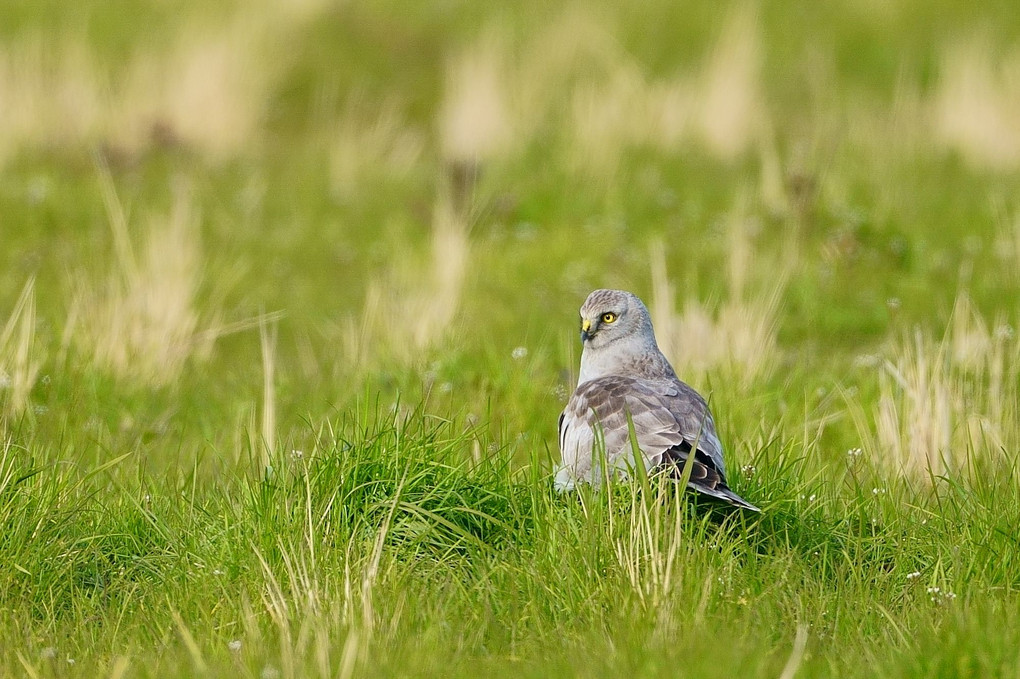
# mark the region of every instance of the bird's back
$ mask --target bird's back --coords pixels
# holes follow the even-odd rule
[[[560,418],[559,439],[564,470],[558,476],[558,486],[568,487],[577,481],[599,483],[603,473],[602,459],[613,475],[626,473],[634,464],[632,438],[641,452],[643,465],[648,469],[667,467],[680,470],[692,451],[695,455],[689,484],[695,489],[742,506],[752,507],[727,488],[721,446],[706,402],[695,390],[675,377],[652,379],[619,375],[610,375],[581,383],[569,400]]]

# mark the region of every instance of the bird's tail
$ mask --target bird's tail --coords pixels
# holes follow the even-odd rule
[[[700,492],[724,501],[734,506],[756,512],[761,512],[760,508],[748,502],[727,487],[721,484],[713,488],[707,488],[703,486],[689,483],[689,487]]]

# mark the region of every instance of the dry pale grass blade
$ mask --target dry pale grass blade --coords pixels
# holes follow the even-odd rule
[[[123,152],[136,153],[153,144],[181,144],[198,150],[215,160],[234,156],[257,144],[271,89],[282,67],[281,59],[275,58],[277,33],[285,29],[271,27],[269,14],[255,12],[234,17],[221,27],[186,26],[169,52],[142,53],[130,62],[124,83],[112,96],[105,135],[110,145]]]
[[[757,18],[752,8],[743,5],[733,12],[701,72],[654,77],[622,47],[614,34],[612,21],[588,7],[573,6],[524,39],[515,38],[503,26],[491,26],[470,46],[450,61],[438,127],[443,160],[459,166],[472,166],[519,150],[545,133],[566,140],[568,166],[579,172],[609,177],[617,169],[621,155],[634,146],[673,150],[695,141],[726,160],[751,148],[767,127],[767,116],[759,82],[760,53]]]
[[[577,77],[581,68],[592,74],[608,73],[617,65],[630,59],[626,51],[613,34],[612,22],[601,16],[589,6],[570,4],[561,13],[534,33],[521,52],[519,63],[519,90],[524,108],[532,110],[548,108],[551,99],[562,92],[564,87]]]
[[[894,359],[885,363],[879,377],[879,399],[876,409],[877,442],[881,447],[883,461],[891,462],[897,471],[920,477],[930,472],[939,476],[960,461],[953,457],[959,454],[966,454],[966,450],[956,450],[952,445],[953,413],[959,410],[959,394],[954,388],[947,364],[944,347],[925,342],[919,333],[915,333],[912,343],[906,343],[898,352]]]
[[[661,243],[653,243],[650,254],[652,273],[652,295],[651,310],[660,346],[682,376],[698,383],[710,372],[720,372],[727,381],[746,391],[760,378],[768,376],[773,368],[778,354],[777,335],[778,317],[787,267],[777,265],[769,270],[778,273],[758,295],[749,294],[747,276],[751,266],[752,246],[742,209],[731,218],[727,265],[729,290],[726,300],[715,305],[707,304],[692,296],[685,301],[682,312],[677,313],[674,306],[676,294],[667,272],[665,251]]]
[[[666,604],[683,583],[684,574],[678,570],[684,538],[681,512],[677,510],[679,486],[668,486],[657,491],[659,495],[653,503],[636,497],[633,502],[634,510],[628,514],[629,523],[628,528],[615,542],[615,554],[620,567],[627,577],[633,591],[645,609],[656,610]]]
[[[724,159],[730,159],[750,148],[767,128],[765,106],[760,91],[760,49],[755,13],[743,5],[733,13],[700,75],[652,78],[611,39],[602,39],[596,69],[580,60],[560,75],[564,81],[560,89],[572,92],[570,126],[566,134],[575,143],[575,165],[590,172],[613,172],[623,151],[638,146],[673,150],[696,138],[710,151]]]
[[[1011,169],[1020,165],[1020,52],[1015,51],[996,64],[989,40],[973,37],[950,48],[943,56],[940,81],[932,103],[936,137],[947,148],[957,151],[974,166],[994,169]]]
[[[273,458],[276,446],[276,396],[275,381],[277,328],[275,324],[270,327],[264,321],[259,324],[261,354],[263,367],[263,396],[261,412],[261,429],[262,445],[258,448],[263,452],[262,469],[268,469]]]
[[[942,152],[943,144],[932,131],[935,124],[935,116],[927,94],[914,73],[904,68],[898,76],[895,86],[891,105],[868,98],[861,95],[848,97],[840,103],[839,110],[828,114],[845,133],[846,143],[863,153],[894,162]],[[830,92],[836,86],[836,76],[828,72]],[[830,136],[838,136],[839,130],[831,130]],[[890,191],[893,187],[883,187]]]
[[[171,614],[175,624],[179,636],[192,661],[193,666],[197,674],[204,675],[208,673],[208,666],[204,658],[198,642],[178,611],[172,611]]]
[[[59,147],[92,141],[101,125],[103,108],[101,82],[94,59],[86,48],[83,36],[68,35],[56,50],[38,34],[30,34],[0,44],[0,168],[9,159],[21,151],[44,147]]]
[[[698,130],[706,146],[722,158],[732,158],[753,146],[762,129],[762,120],[765,108],[760,91],[761,48],[756,15],[751,3],[742,3],[735,7],[722,32],[702,76],[697,117]]]
[[[774,215],[786,215],[790,213],[791,203],[787,185],[786,175],[777,145],[774,129],[766,125],[767,129],[759,141],[759,162],[760,170],[759,197],[763,205]]]
[[[112,157],[130,160],[155,145],[186,145],[214,160],[240,155],[258,143],[267,104],[292,52],[289,46],[293,33],[323,8],[321,0],[303,0],[297,3],[250,3],[220,24],[184,20],[169,49],[137,46],[126,63],[117,66],[115,72],[87,46],[87,36],[70,33],[54,36],[30,33],[0,45],[0,166],[19,152],[40,148],[88,148],[99,145],[109,150]]]
[[[676,290],[668,275],[665,248],[662,240],[654,240],[650,246],[650,252],[652,296],[649,306],[654,323],[656,334],[663,349],[672,353],[673,338],[680,334],[680,320],[675,311]]]
[[[516,37],[503,25],[494,23],[482,30],[476,40],[448,60],[443,94],[437,124],[441,155],[444,162],[455,167],[470,167],[514,153],[524,148],[549,127],[558,133],[572,134],[572,124],[561,130],[564,121],[561,112],[581,73],[605,73],[627,57],[603,22],[589,9],[572,6],[523,40]]]
[[[470,246],[468,236],[469,225],[463,214],[456,210],[448,198],[440,197],[434,209],[431,255],[430,280],[427,284],[425,295],[410,306],[407,317],[411,318],[414,311],[418,309],[413,338],[417,348],[424,348],[438,340],[451,324],[459,307],[470,256]]]
[[[438,122],[441,153],[445,162],[461,165],[471,165],[497,157],[508,151],[515,140],[507,91],[509,70],[506,61],[506,49],[497,32],[491,29],[468,49],[454,58],[447,66],[446,81]]]
[[[920,480],[964,470],[974,454],[995,461],[1001,450],[1020,443],[1020,427],[1017,423],[1017,383],[1020,376],[1020,358],[1009,326],[1001,322],[990,324],[980,314],[964,292],[958,296],[947,331],[940,341],[929,338],[919,331],[892,347],[890,356],[880,366],[878,376],[879,399],[871,423],[866,419],[861,405],[851,404],[862,439],[872,446],[876,457],[888,469]]]
[[[327,8],[323,0],[299,0],[295,2],[250,2],[220,23],[210,25],[207,20],[183,21],[175,40],[167,51],[138,51],[108,99],[104,130],[106,142],[115,149],[134,154],[152,145],[184,145],[201,152],[214,161],[241,155],[260,143],[264,119],[270,99],[293,54],[292,42],[306,24]]]
[[[278,540],[274,550],[279,558],[267,559],[259,547],[251,546],[261,566],[262,591],[259,611],[247,607],[242,638],[273,646],[277,650],[280,675],[290,677],[302,676],[337,677],[352,676],[376,636],[390,639],[403,614],[401,605],[384,620],[373,603],[378,582],[388,576],[389,566],[384,561],[386,542],[397,504],[394,503],[376,534],[370,554],[358,554],[352,541],[347,544],[343,582],[324,580],[318,576],[320,569],[307,543]],[[344,640],[338,660],[334,656],[338,650],[337,639]],[[312,672],[306,665],[309,661],[314,662]],[[267,630],[264,615],[272,624]]]
[[[997,201],[993,205],[997,226],[997,234],[995,247],[996,257],[1004,263],[999,269],[1007,275],[1014,284],[1020,284],[1020,210],[1013,208],[1013,210]]]
[[[671,126],[676,126],[675,116],[660,113],[655,106],[673,102],[658,85],[649,85],[640,69],[628,59],[613,65],[606,79],[580,82],[575,86],[571,102],[572,122],[569,133],[572,137],[576,157],[572,160],[578,170],[608,175],[615,170],[624,151],[638,145],[659,143],[658,127],[661,122],[668,121]]]
[[[803,660],[808,638],[808,626],[798,623],[792,651],[780,675],[780,679],[794,679]]]
[[[368,283],[362,312],[359,319],[348,319],[342,337],[348,363],[352,367],[363,368],[380,359],[392,359],[401,362],[411,361],[442,339],[453,323],[460,306],[471,253],[468,221],[444,193],[437,200],[434,210],[430,251],[424,264],[412,254],[404,254],[392,271]]]
[[[16,415],[24,411],[29,404],[30,394],[38,376],[42,361],[34,342],[36,315],[33,277],[25,285],[4,325],[0,330],[0,401],[3,405],[3,413]]]
[[[399,106],[391,102],[374,106],[358,101],[353,101],[348,104],[344,113],[337,123],[330,152],[330,175],[333,191],[338,198],[345,200],[356,198],[364,189],[372,187],[378,179],[400,179],[408,175],[421,158],[425,147],[425,138],[422,132],[408,125]]]
[[[185,190],[178,191],[170,214],[149,219],[145,241],[138,253],[130,238],[128,223],[108,176],[102,181],[116,252],[104,281],[98,285],[85,283],[78,286],[69,316],[76,324],[67,331],[71,342],[90,356],[97,367],[118,377],[147,386],[162,386],[176,381],[189,358],[208,356],[217,335],[201,327],[196,298],[201,280],[202,256],[198,223],[190,194]]]

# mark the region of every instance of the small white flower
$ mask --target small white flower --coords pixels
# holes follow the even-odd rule
[[[939,586],[931,586],[926,589],[927,593],[932,594],[937,594],[941,591]]]
[[[877,488],[877,487],[872,489],[873,496],[874,495],[884,494],[887,492],[886,489],[882,488]]]
[[[213,574],[219,576],[224,575],[224,571],[223,570],[216,568],[218,569],[214,569]]]
[[[277,679],[280,677],[280,673],[278,669],[271,665],[266,665],[262,670],[260,675],[262,679]]]
[[[50,193],[51,187],[51,183],[47,177],[43,176],[37,176],[30,181],[26,187],[26,197],[29,203],[33,205],[37,205],[45,200]]]
[[[880,356],[873,354],[860,354],[854,358],[854,366],[858,368],[874,368],[878,366],[883,362]]]
[[[229,650],[236,653],[240,651],[242,647],[242,641],[236,639],[229,642],[228,645]]]
[[[522,346],[518,346],[513,350],[511,355],[514,360],[520,360],[526,357],[528,353],[527,347]]]
[[[517,239],[524,241],[531,241],[537,236],[538,228],[534,223],[525,221],[515,225],[514,230],[514,234]]]
[[[754,476],[756,469],[753,465],[745,465],[741,467],[741,473],[749,478]]]
[[[919,571],[916,571],[909,573],[905,576],[907,580],[911,580],[920,577],[921,573]]]
[[[302,459],[304,455],[303,451],[294,449],[296,450],[291,450],[291,456],[295,459]]]
[[[70,657],[69,656],[66,660],[66,661],[68,665],[75,665],[76,661],[74,658]]]
[[[862,449],[858,447],[856,448],[852,448],[847,451],[847,456],[853,458],[859,457],[862,453]]]

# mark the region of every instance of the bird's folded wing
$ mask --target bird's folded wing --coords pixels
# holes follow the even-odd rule
[[[560,419],[560,443],[566,465],[572,464],[578,477],[588,477],[593,467],[591,458],[593,447],[603,448],[605,456],[612,467],[622,467],[633,463],[630,433],[632,425],[638,447],[644,454],[645,465],[650,468],[668,462],[677,462],[696,446],[697,450],[692,480],[714,476],[724,483],[721,449],[707,405],[690,387],[678,381],[651,381],[619,376],[613,376],[593,380],[580,386],[571,398]]]

